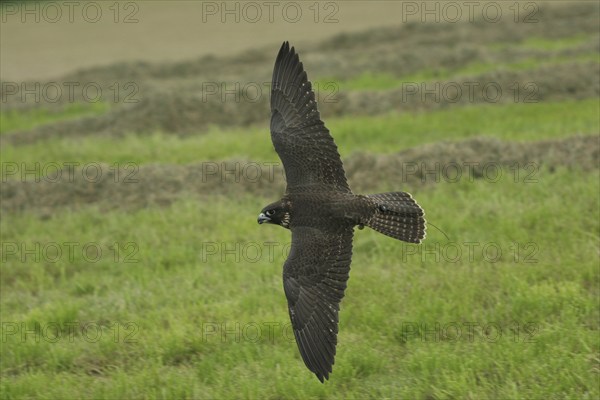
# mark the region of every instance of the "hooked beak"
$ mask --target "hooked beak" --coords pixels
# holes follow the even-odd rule
[[[270,222],[268,221],[272,220],[263,213],[260,213],[258,217],[257,223],[262,224],[266,222]]]

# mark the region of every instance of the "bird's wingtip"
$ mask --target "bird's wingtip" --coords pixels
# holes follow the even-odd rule
[[[289,41],[284,41],[281,46],[280,51],[281,54],[290,53],[295,54],[295,49],[292,45],[291,47]]]
[[[313,371],[313,372],[317,378],[318,378],[321,383],[324,383],[329,380],[329,375],[331,372],[331,367],[330,367],[328,372],[327,370],[316,372]]]

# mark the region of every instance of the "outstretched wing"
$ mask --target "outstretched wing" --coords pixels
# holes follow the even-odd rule
[[[349,275],[352,252],[353,227],[345,227],[338,230],[329,232],[309,227],[294,227],[292,231],[292,244],[290,253],[284,267],[283,277],[285,293],[288,301],[288,307],[296,341],[305,364],[322,381],[329,378],[336,353],[339,305],[343,297]]]
[[[290,49],[288,42],[284,42],[277,57],[273,73],[271,92],[271,135],[274,146],[285,168],[288,192],[300,191],[318,191],[323,189],[350,192],[341,160],[337,147],[320,117],[311,83],[293,47]]]

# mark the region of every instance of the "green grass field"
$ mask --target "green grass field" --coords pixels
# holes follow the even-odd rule
[[[167,209],[146,209],[133,213],[115,212],[106,214],[93,209],[77,213],[64,212],[45,222],[27,215],[1,222],[5,242],[22,243],[30,249],[40,242],[49,248],[46,260],[21,262],[11,255],[3,268],[3,321],[23,321],[18,333],[7,335],[2,362],[4,396],[9,399],[35,393],[51,398],[81,396],[111,398],[152,397],[234,398],[363,397],[409,398],[414,397],[500,398],[597,397],[597,282],[598,220],[585,217],[597,213],[598,173],[588,174],[562,170],[551,174],[541,170],[538,184],[516,183],[511,179],[496,183],[441,184],[434,190],[413,193],[428,213],[428,219],[444,230],[449,239],[430,227],[428,239],[421,247],[405,245],[367,230],[356,234],[352,275],[342,308],[339,353],[331,382],[323,386],[305,369],[289,331],[281,277],[284,248],[289,242],[289,233],[275,227],[257,227],[254,216],[267,198],[220,199],[203,203],[186,199]],[[55,261],[51,242],[62,248],[72,241],[97,243],[104,255],[96,262],[95,248],[85,253],[78,248]],[[136,245],[122,249],[115,260],[114,243]],[[58,323],[64,330],[56,334],[51,323]],[[238,220],[230,223],[231,210],[235,210]]]
[[[428,220],[444,231],[445,235],[430,226],[426,242],[421,247],[403,244],[368,230],[356,233],[352,274],[342,307],[338,354],[331,382],[323,386],[305,369],[290,333],[280,269],[291,237],[283,229],[256,226],[255,215],[270,197],[183,199],[170,207],[104,213],[93,206],[77,213],[62,209],[46,221],[30,214],[2,217],[3,398],[68,398],[76,395],[90,398],[173,397],[222,398],[374,397],[399,398],[538,398],[547,397],[594,398],[598,396],[598,204],[599,174],[561,168],[552,172],[541,168],[534,183],[517,182],[508,174],[498,182],[481,181],[437,184],[434,189],[409,188],[427,212]],[[598,131],[590,101],[578,103],[523,105],[489,109],[488,132],[507,139],[537,139]],[[412,117],[382,117],[376,125],[371,118],[333,121],[341,151],[366,143],[374,150],[388,146],[390,138],[380,134],[396,126],[409,133],[425,129],[427,115]],[[82,161],[133,160],[148,163],[161,136],[143,142],[133,135],[111,153],[108,142],[96,140],[103,154],[93,151],[93,139],[83,139]],[[169,139],[179,154],[159,161],[187,162],[183,148],[198,149],[210,159],[209,134],[199,139]],[[253,131],[246,145],[246,153],[274,161],[265,132]],[[537,112],[553,108],[572,109],[578,117],[553,125],[554,114],[536,131]],[[56,161],[74,159],[63,141],[45,144]],[[37,145],[9,149],[14,160],[41,155]],[[241,131],[221,134],[218,148],[234,148]],[[469,121],[475,110],[461,109],[449,122]],[[435,135],[418,135],[407,140],[414,145],[435,140]],[[444,139],[461,140],[470,132],[451,129]],[[432,131],[449,113],[431,114]],[[134,159],[132,149],[145,149]],[[531,132],[521,138],[514,131]],[[360,139],[351,130],[362,131]]]
[[[94,185],[36,185],[39,169],[28,174],[22,207],[2,208],[0,263],[1,322],[0,399],[140,398],[373,399],[600,399],[600,173],[597,150],[580,162],[555,156],[555,146],[546,153],[551,162],[513,169],[498,162],[511,154],[477,161],[501,164],[502,178],[483,177],[421,184],[414,180],[393,189],[410,191],[427,213],[427,239],[419,246],[402,243],[368,229],[355,231],[352,271],[341,309],[336,361],[329,381],[322,385],[303,364],[291,331],[281,275],[291,238],[289,231],[273,226],[258,226],[255,219],[262,207],[280,197],[279,186],[244,181],[234,189],[195,194],[144,180],[143,169],[131,185],[148,199],[147,204],[115,200],[57,204],[57,191],[68,190],[81,197]],[[598,147],[600,124],[598,96],[579,98],[565,89],[563,97],[534,103],[468,104],[415,112],[386,112],[375,115],[343,115],[325,120],[345,160],[363,153],[381,160],[398,152],[441,143],[457,143],[479,137],[538,146],[545,140],[593,136]],[[122,135],[95,134],[78,137],[53,137],[20,144],[2,144],[2,202],[14,202],[19,175],[8,171],[8,165],[81,163],[132,164],[165,174],[203,161],[248,160],[255,162],[278,162],[265,124],[231,128],[215,126],[188,136],[160,130]],[[65,107],[2,110],[0,138],[26,133],[60,122],[107,115],[111,105],[74,103]],[[561,38],[533,37],[516,46],[491,46],[498,51],[567,51],[587,43],[585,35],[567,35]],[[452,79],[467,73],[490,73],[498,69],[532,70],[541,64],[564,63],[560,56],[519,65],[473,62],[442,73]],[[384,73],[369,72],[347,81],[349,92],[393,89],[398,79]],[[387,191],[398,176],[380,177],[369,185],[374,191]],[[169,190],[178,196],[172,204],[150,201]],[[49,209],[37,210],[28,197],[45,196]],[[455,153],[456,161],[474,161],[472,154]],[[427,71],[410,79],[442,79]],[[574,62],[588,63],[587,54]]]

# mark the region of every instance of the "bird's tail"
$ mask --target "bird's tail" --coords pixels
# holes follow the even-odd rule
[[[388,193],[374,194],[365,197],[373,204],[374,210],[370,218],[364,224],[381,233],[396,239],[411,243],[420,243],[425,237],[425,226],[424,211],[416,202],[409,193],[403,192],[392,192]]]

